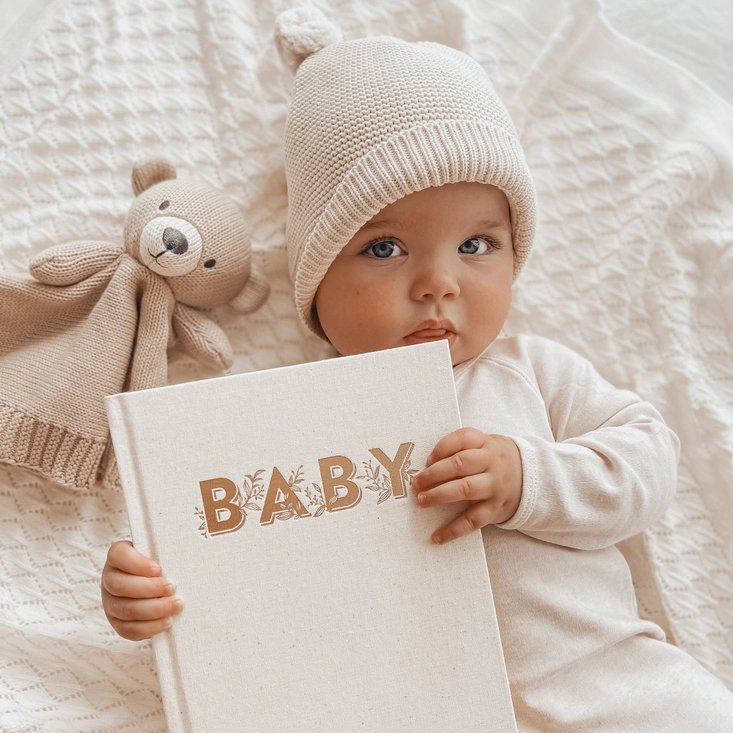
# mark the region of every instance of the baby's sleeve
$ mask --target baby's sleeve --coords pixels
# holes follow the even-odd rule
[[[505,529],[515,529],[541,540],[579,549],[599,549],[616,543],[645,529],[662,515],[671,502],[676,487],[679,440],[652,405],[631,392],[618,389],[603,379],[589,362],[574,352],[556,343],[537,339],[530,352],[534,378],[545,403],[555,442],[533,436],[511,436],[520,450],[523,468],[523,492],[519,508],[512,518],[498,526]]]

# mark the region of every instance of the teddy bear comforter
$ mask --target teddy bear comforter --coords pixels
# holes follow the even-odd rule
[[[231,347],[224,332],[199,308],[228,304],[242,314],[258,309],[269,293],[269,284],[251,264],[250,245],[243,219],[234,202],[206,184],[193,180],[176,180],[175,168],[165,159],[149,159],[133,166],[132,185],[136,198],[124,226],[124,247],[107,242],[73,242],[47,248],[30,262],[30,276],[0,275],[0,461],[26,468],[65,486],[84,489],[99,481],[114,486],[118,479],[104,406],[105,395],[163,386],[167,383],[167,348],[178,339],[190,354],[214,369],[227,369],[232,363]]]

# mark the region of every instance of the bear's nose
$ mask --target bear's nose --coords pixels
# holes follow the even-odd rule
[[[185,235],[179,230],[172,227],[166,227],[163,232],[162,239],[164,245],[166,249],[177,255],[184,254],[188,249],[188,241]]]
[[[206,257],[202,258],[203,242],[200,233],[194,225],[184,219],[167,216],[153,217],[142,229],[138,246],[138,260],[153,272],[165,278],[177,277],[193,272]],[[212,253],[207,253],[207,257],[211,257]]]

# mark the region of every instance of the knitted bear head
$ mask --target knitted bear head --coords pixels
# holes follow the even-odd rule
[[[130,255],[166,280],[177,301],[195,307],[214,307],[228,302],[241,312],[250,312],[259,306],[262,299],[256,291],[257,278],[252,276],[250,240],[242,217],[236,205],[224,194],[203,182],[190,179],[177,180],[175,168],[164,159],[151,159],[135,165],[132,174],[133,191],[136,197],[124,226],[124,247]]]

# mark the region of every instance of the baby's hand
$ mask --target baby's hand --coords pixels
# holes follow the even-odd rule
[[[163,576],[160,566],[137,551],[129,541],[117,541],[110,548],[102,574],[101,589],[103,607],[108,620],[117,633],[124,638],[135,641],[146,639],[169,628],[172,622],[171,615],[179,613],[183,607],[181,599],[174,595],[175,588],[172,582]]]
[[[438,442],[427,460],[428,467],[412,478],[412,487],[418,491],[418,502],[423,508],[468,499],[471,503],[464,513],[433,534],[433,542],[440,544],[455,539],[486,525],[504,522],[514,515],[521,500],[523,472],[519,449],[511,439],[501,435],[488,435],[472,428],[462,428],[446,436]]]

